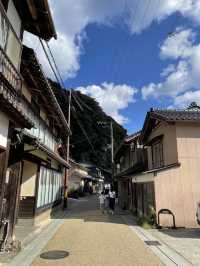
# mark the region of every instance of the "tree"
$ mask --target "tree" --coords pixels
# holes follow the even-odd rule
[[[124,138],[126,134],[126,130],[113,119],[107,115],[105,113],[99,105],[96,100],[91,97],[84,94],[78,91],[73,91],[71,114],[71,127],[72,135],[70,139],[70,156],[78,162],[88,162],[107,169],[111,167],[110,142],[110,127],[104,128],[100,127],[98,123],[100,121],[110,122],[112,120],[113,124],[114,138],[114,150],[119,145]],[[67,120],[68,115],[68,111],[69,91],[61,89],[57,83],[51,81],[51,83],[58,101],[61,107]]]

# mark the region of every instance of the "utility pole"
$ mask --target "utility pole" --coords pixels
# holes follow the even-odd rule
[[[113,180],[114,178],[114,174],[113,172],[114,168],[113,170],[114,160],[114,145],[113,130],[113,124],[111,120],[110,124],[110,128],[111,142],[111,172],[112,182],[115,180]]]
[[[64,196],[63,209],[66,209],[67,207],[67,202],[68,198],[67,191],[68,187],[67,186],[69,175],[69,169],[66,169],[64,187]],[[69,96],[68,109],[68,124],[70,130],[71,128],[71,102],[72,92],[70,88],[69,92]],[[69,159],[70,143],[70,133],[67,138],[67,158],[66,160],[69,166]]]
[[[98,124],[103,126],[106,127],[110,126],[110,142],[111,142],[110,144],[111,148],[110,146],[111,152],[111,173],[112,183],[114,183],[113,180],[114,182],[113,178],[114,179],[113,167],[114,163],[114,144],[113,129],[113,123],[111,119],[110,123],[108,122],[103,121],[99,121]]]

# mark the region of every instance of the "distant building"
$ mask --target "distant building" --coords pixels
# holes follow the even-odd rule
[[[133,205],[134,205],[132,195],[133,195],[132,176],[146,169],[147,169],[147,154],[142,145],[140,145],[139,140],[141,132],[136,132],[136,133],[126,137],[115,153],[115,170],[114,172],[115,176],[115,180],[118,180],[118,196],[119,206],[124,209],[132,209]]]

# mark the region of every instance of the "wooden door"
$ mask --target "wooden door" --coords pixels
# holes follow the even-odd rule
[[[0,220],[4,219],[3,218],[3,202],[5,186],[5,182],[6,172],[8,157],[8,153],[5,149],[5,151],[1,151],[0,154]]]

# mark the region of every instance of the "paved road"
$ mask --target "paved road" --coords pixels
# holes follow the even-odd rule
[[[108,266],[145,265],[151,266],[163,265],[159,260],[143,243],[128,226],[124,223],[123,216],[118,213],[113,216],[109,215],[103,215],[98,209],[98,203],[95,196],[90,197],[92,198],[81,200],[71,211],[70,217],[65,220],[63,225],[58,230],[52,239],[47,244],[41,253],[56,250],[63,250],[69,252],[69,256],[65,258],[57,260],[49,260],[43,259],[38,256],[34,261],[32,265],[35,266],[55,265],[60,266],[64,265],[77,266],[97,266],[104,265]]]

